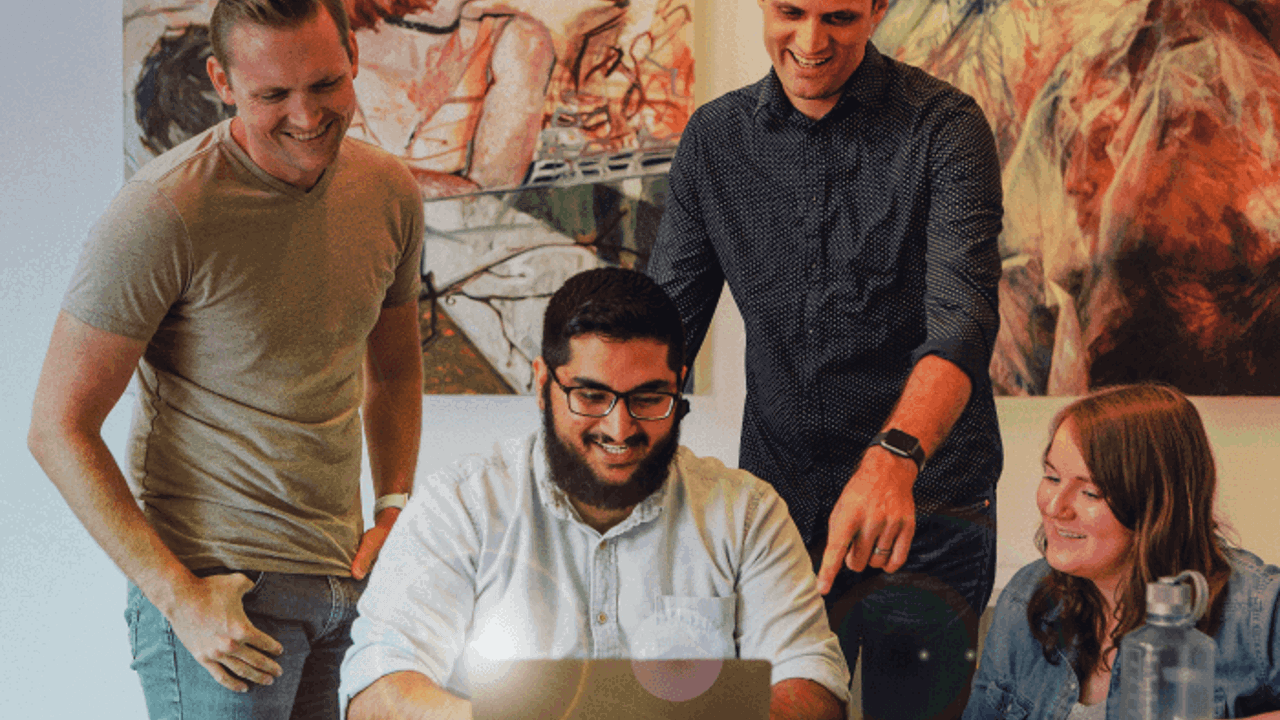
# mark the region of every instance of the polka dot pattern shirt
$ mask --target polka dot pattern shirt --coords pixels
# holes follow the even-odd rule
[[[676,301],[688,329],[690,362],[702,342],[725,280],[745,320],[747,392],[740,451],[741,466],[773,484],[787,502],[806,542],[823,530],[830,510],[870,441],[887,419],[916,360],[933,353],[962,367],[974,383],[969,406],[915,484],[918,514],[979,499],[1000,476],[1002,450],[987,370],[998,325],[996,285],[1001,274],[997,243],[1002,214],[1000,171],[990,127],[975,101],[946,83],[884,56],[871,44],[833,111],[816,121],[793,109],[775,75],[702,106],[686,126],[670,175],[666,209],[648,271]]]

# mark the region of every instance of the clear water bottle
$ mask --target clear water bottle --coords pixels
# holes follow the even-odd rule
[[[1214,640],[1193,627],[1207,610],[1208,588],[1204,577],[1196,571],[1186,571],[1174,577],[1165,577],[1147,585],[1147,613],[1146,624],[1125,636],[1120,644],[1122,719],[1127,720],[1205,720],[1213,718],[1214,674],[1216,648]]]

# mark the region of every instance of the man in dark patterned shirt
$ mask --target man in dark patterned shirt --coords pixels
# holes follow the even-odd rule
[[[760,0],[773,70],[765,79],[706,104],[689,121],[672,169],[666,211],[649,271],[677,301],[690,335],[690,361],[702,342],[725,280],[745,320],[747,383],[739,464],[778,487],[820,567],[819,582],[850,663],[863,651],[863,712],[874,718],[959,716],[973,671],[978,617],[991,595],[995,563],[995,484],[1002,466],[1002,450],[987,369],[997,328],[998,237],[1002,215],[1000,171],[990,127],[973,99],[917,69],[882,56],[869,40],[889,0]]]

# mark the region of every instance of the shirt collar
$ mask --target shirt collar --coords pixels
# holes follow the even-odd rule
[[[537,432],[532,459],[532,472],[541,505],[551,515],[580,526],[592,532],[597,532],[582,519],[572,504],[567,493],[551,480],[545,453],[545,430],[540,428]],[[615,537],[633,528],[653,521],[661,514],[677,461],[673,458],[666,478],[658,489],[634,507],[630,515],[624,520],[607,531],[602,537]]]
[[[863,60],[847,81],[835,106],[823,119],[844,116],[852,107],[877,105],[882,99],[888,80],[888,62],[872,42],[868,41]],[[774,68],[770,68],[769,74],[759,83],[755,111],[757,118],[762,110],[774,118],[786,120],[795,110],[785,92]]]

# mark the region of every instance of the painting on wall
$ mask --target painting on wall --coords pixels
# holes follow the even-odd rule
[[[1006,214],[1002,237],[1001,325],[990,373],[998,392],[1009,395],[1077,395],[1099,386],[1145,380],[1163,380],[1193,395],[1280,395],[1280,234],[1280,0],[889,0],[891,7],[873,39],[881,51],[945,79],[975,97],[991,121],[1002,163]]]
[[[344,0],[360,54],[355,85],[358,108],[348,134],[401,156],[419,182],[425,202],[422,320],[426,393],[532,393],[532,359],[538,355],[541,318],[549,297],[572,274],[598,265],[645,269],[666,195],[666,174],[693,103],[692,16],[688,0]],[[124,0],[125,173],[234,113],[219,101],[204,71],[210,49],[207,23],[214,1]]]

